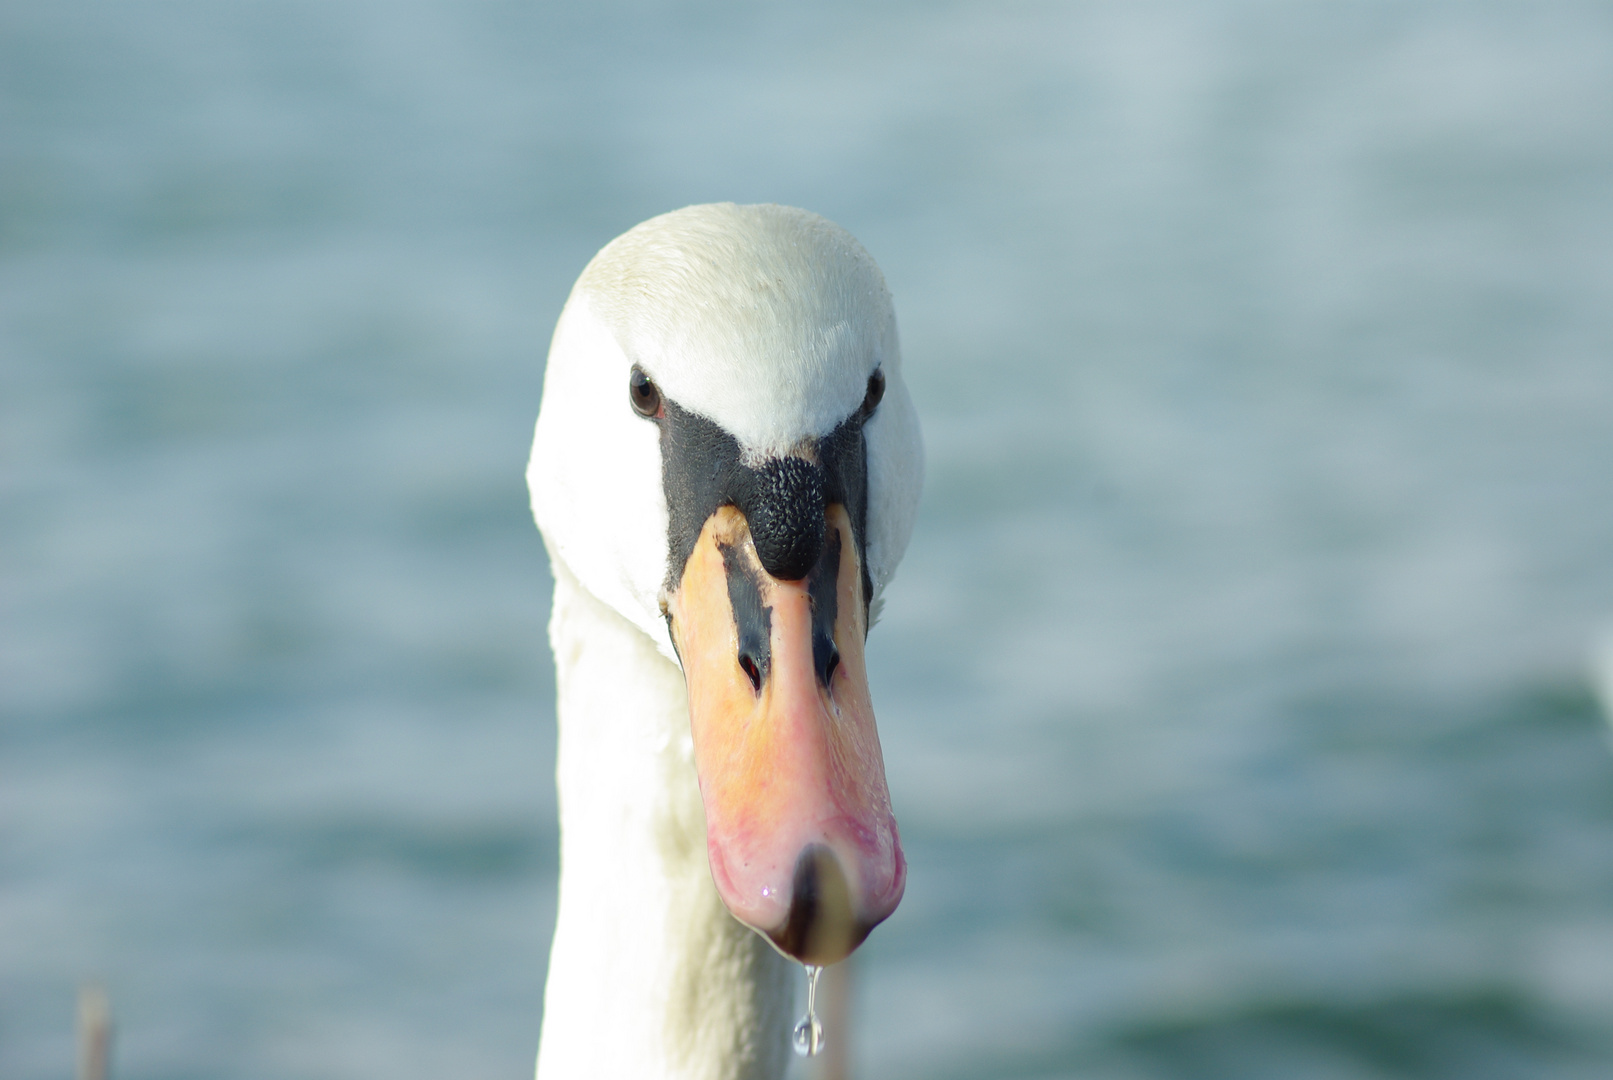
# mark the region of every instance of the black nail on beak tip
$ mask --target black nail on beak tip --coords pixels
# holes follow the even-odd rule
[[[823,965],[838,962],[861,944],[872,928],[856,918],[852,906],[848,882],[835,854],[824,845],[812,844],[803,850],[796,863],[789,916],[783,931],[773,935],[774,942],[785,953],[805,963]]]

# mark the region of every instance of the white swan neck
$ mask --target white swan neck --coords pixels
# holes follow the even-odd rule
[[[794,970],[757,935],[737,922],[722,905],[710,878],[702,806],[695,776],[683,676],[640,630],[585,591],[558,560],[553,560],[556,582],[550,634],[557,665],[559,744],[557,772],[561,829],[561,881],[556,930],[547,983],[537,1080],[566,1080],[673,1077],[690,1080],[763,1080],[783,1076],[788,1053]]]

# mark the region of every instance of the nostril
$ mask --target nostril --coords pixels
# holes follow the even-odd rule
[[[739,657],[739,664],[751,682],[754,692],[760,693],[762,681],[761,671],[755,659],[748,653],[741,653]]]
[[[823,628],[815,628],[813,636],[813,666],[821,686],[828,687],[840,661],[840,654],[831,636]]]

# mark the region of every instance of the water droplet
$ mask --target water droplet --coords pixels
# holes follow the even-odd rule
[[[803,1017],[794,1028],[793,1037],[793,1046],[797,1055],[805,1057],[814,1056],[819,1053],[823,1046],[823,1031],[821,1022],[815,1016],[811,1017]]]
[[[815,1056],[824,1048],[823,1027],[816,1014],[815,1005],[815,997],[817,982],[822,970],[820,966],[804,965],[808,978],[808,997],[806,1014],[796,1025],[793,1031],[792,1042],[796,1054],[805,1057]]]

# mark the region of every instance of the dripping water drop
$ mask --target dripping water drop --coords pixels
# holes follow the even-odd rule
[[[795,1052],[798,1056],[808,1057],[817,1055],[823,1049],[823,1027],[817,1016],[815,998],[817,984],[822,967],[804,964],[808,980],[808,990],[806,1014],[795,1026],[792,1039]]]

